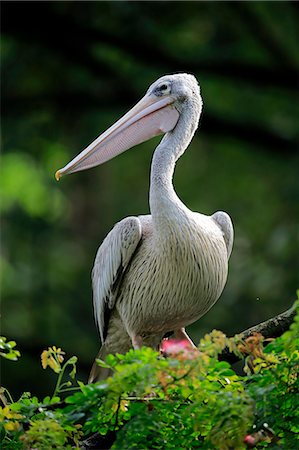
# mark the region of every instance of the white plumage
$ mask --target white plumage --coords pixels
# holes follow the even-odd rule
[[[167,132],[154,153],[151,167],[150,206],[151,215],[125,218],[114,227],[98,249],[93,271],[93,290],[95,317],[99,328],[102,344],[99,357],[104,358],[108,353],[125,352],[132,346],[136,348],[147,345],[157,348],[166,333],[173,332],[178,336],[187,338],[184,328],[204,315],[219,298],[227,279],[228,261],[233,246],[233,229],[231,220],[226,213],[220,211],[209,217],[189,210],[176,195],[172,183],[172,179],[176,161],[186,149],[198,125],[202,104],[198,83],[192,75],[177,74],[160,78],[149,89],[145,97],[128,113],[57,174],[58,178],[63,174],[85,169],[102,163],[132,146],[158,134]],[[108,375],[107,370],[94,365],[90,380],[95,381]]]

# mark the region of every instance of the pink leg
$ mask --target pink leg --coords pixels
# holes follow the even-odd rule
[[[139,335],[133,335],[132,337],[131,335],[132,344],[134,349],[140,349],[142,347],[143,343],[142,337]]]
[[[182,340],[187,340],[190,344],[192,348],[197,348],[196,346],[186,332],[184,328],[180,328],[180,329],[174,331],[175,338]]]

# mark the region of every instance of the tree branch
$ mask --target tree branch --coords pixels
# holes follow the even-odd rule
[[[116,432],[109,431],[105,436],[104,436],[99,433],[95,433],[80,443],[80,450],[97,450],[102,449],[100,450],[110,449],[114,442],[116,438]]]
[[[282,335],[286,331],[288,330],[294,319],[296,312],[296,303],[294,303],[291,308],[280,314],[261,323],[249,328],[241,333],[242,339],[245,339],[257,332],[262,334],[266,339],[271,338],[276,338]]]
[[[296,301],[289,309],[282,313],[276,316],[256,325],[245,330],[238,335],[243,341],[255,333],[259,333],[263,335],[265,339],[274,338],[281,336],[284,332],[288,330],[294,319],[296,312]],[[238,356],[231,352],[226,348],[219,356],[219,360],[228,362],[231,364],[238,362],[240,359]]]

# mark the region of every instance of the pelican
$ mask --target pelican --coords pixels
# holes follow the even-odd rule
[[[177,337],[187,339],[192,343],[185,331],[186,326],[196,321],[208,311],[221,295],[227,279],[228,263],[233,243],[233,227],[230,217],[224,212],[220,211],[208,216],[189,210],[178,197],[173,187],[172,180],[176,162],[188,146],[197,128],[202,108],[202,100],[198,83],[193,75],[180,73],[161,77],[151,85],[143,98],[127,113],[63,168],[56,172],[57,181],[61,176],[93,167],[108,161],[126,150],[155,136],[165,134],[153,155],[151,166],[149,204],[151,214],[124,218],[114,226],[98,249],[92,273],[94,313],[102,344],[99,355],[102,360],[110,353],[124,353],[132,347],[137,349],[144,345],[157,349],[164,337],[172,333]],[[108,377],[109,371],[94,364],[89,381],[93,382]]]

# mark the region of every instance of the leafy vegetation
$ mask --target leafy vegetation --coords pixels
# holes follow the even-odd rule
[[[19,351],[15,349],[16,345],[16,341],[7,341],[7,337],[0,336],[0,356],[10,360],[16,361],[20,355]]]
[[[275,340],[265,343],[262,335],[257,334],[243,341],[237,336],[228,339],[222,332],[214,330],[201,339],[198,350],[194,350],[180,342],[165,341],[163,356],[149,348],[131,350],[125,355],[108,356],[106,360],[98,363],[113,370],[113,376],[102,382],[87,385],[75,380],[75,356],[64,362],[64,354],[60,348],[52,347],[44,351],[41,358],[43,368],[50,367],[57,375],[57,385],[52,395],[41,400],[25,392],[16,403],[2,390],[1,398],[4,404],[0,411],[1,420],[0,431],[3,449],[29,449],[36,448],[40,450],[81,448],[79,443],[95,432],[103,438],[112,434],[112,449],[192,449],[221,450],[255,448],[295,450],[299,444],[299,299],[295,320],[288,331]],[[243,358],[245,374],[237,375],[228,362],[218,360],[218,356],[226,347]],[[73,369],[67,374],[68,367]]]

